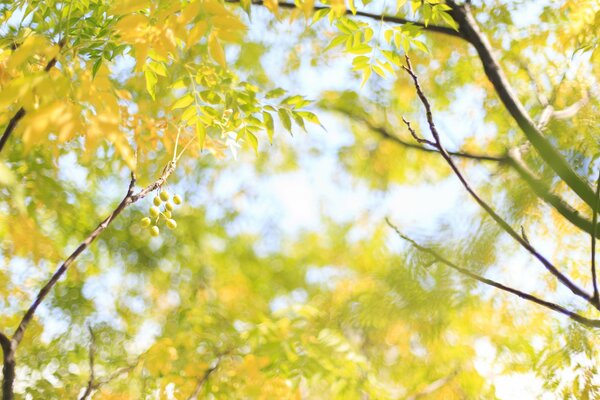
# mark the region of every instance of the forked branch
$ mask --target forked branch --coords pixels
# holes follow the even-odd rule
[[[566,287],[576,295],[586,300],[595,307],[600,309],[600,306],[593,300],[592,295],[590,295],[564,274],[538,251],[503,219],[500,215],[496,213],[492,207],[477,194],[458,168],[450,155],[445,149],[441,141],[439,133],[433,119],[431,106],[420,85],[419,80],[412,68],[409,57],[406,55],[406,64],[403,68],[409,74],[412,79],[419,98],[425,109],[428,126],[431,134],[434,140],[435,147],[439,150],[440,154],[448,164],[463,186],[471,196],[499,226],[533,256],[553,275]],[[410,125],[406,125],[413,136],[417,136],[417,134]]]
[[[175,161],[171,161],[167,165],[158,179],[135,194],[134,191],[136,179],[134,174],[132,173],[127,193],[114,210],[91,233],[60,266],[45,285],[41,288],[32,304],[26,312],[11,339],[6,343],[7,336],[3,335],[2,346],[4,351],[3,400],[14,400],[14,395],[13,387],[15,376],[15,353],[24,336],[26,330],[33,318],[37,309],[62,276],[67,272],[68,268],[72,265],[82,252],[88,248],[92,243],[114,220],[123,210],[132,204],[142,199],[150,193],[163,185],[175,169],[176,165]]]
[[[512,294],[529,301],[566,316],[577,322],[589,327],[600,327],[600,320],[589,319],[581,315],[569,310],[564,307],[552,302],[547,301],[531,294],[505,285],[494,280],[486,278],[473,272],[459,266],[446,258],[434,249],[421,245],[409,237],[405,235],[394,225],[386,218],[387,224],[396,232],[398,236],[405,240],[418,250],[430,255],[437,261],[464,275],[487,285]]]

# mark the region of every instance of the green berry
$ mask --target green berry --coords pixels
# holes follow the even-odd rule
[[[178,195],[174,195],[173,200],[174,204],[176,205],[180,205],[182,202],[181,197]]]
[[[171,211],[175,208],[174,207],[172,203],[171,202],[167,202],[165,205],[166,210]]]
[[[172,215],[171,211],[167,211],[169,210],[163,212],[163,213],[166,218],[169,219],[173,216]]]
[[[157,225],[154,226],[153,225],[150,231],[150,234],[155,237],[159,235],[160,231]]]
[[[169,193],[167,191],[163,190],[160,193],[160,199],[164,201],[168,201],[170,197]]]
[[[163,201],[159,198],[161,197],[156,196],[153,200],[153,204],[156,206],[160,206],[162,202]]]
[[[167,227],[170,229],[174,229],[178,226],[177,225],[176,221],[172,219],[168,219],[166,222]]]
[[[157,217],[160,213],[159,207],[153,206],[151,207],[150,208],[150,216],[154,218]]]
[[[146,228],[146,227],[150,226],[151,222],[151,219],[147,217],[143,218],[142,217],[141,223],[142,227]]]

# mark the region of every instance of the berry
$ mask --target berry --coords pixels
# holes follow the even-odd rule
[[[168,219],[171,219],[172,215],[171,211],[167,211],[169,210],[163,212],[164,216]]]
[[[160,206],[162,202],[163,201],[159,198],[161,197],[156,196],[153,200],[153,204],[156,206]]]
[[[180,205],[182,202],[181,197],[178,195],[174,195],[173,200],[174,204],[176,205]]]
[[[172,219],[168,219],[166,222],[167,227],[170,229],[174,229],[178,226],[177,225],[176,221]]]
[[[158,215],[160,214],[160,210],[156,206],[152,206],[151,208],[150,206],[150,216],[154,218],[159,216]]]
[[[172,211],[174,208],[173,204],[171,202],[167,202],[165,205],[165,209],[169,211]]]
[[[153,225],[150,231],[150,234],[155,237],[159,235],[160,232],[158,226],[155,225],[154,227]]]
[[[160,193],[160,199],[164,201],[168,201],[170,197],[169,193],[167,191],[163,190]]]
[[[151,219],[147,217],[146,217],[141,220],[141,226],[145,228],[150,226],[151,222]]]

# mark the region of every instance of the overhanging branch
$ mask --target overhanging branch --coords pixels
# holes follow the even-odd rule
[[[500,99],[508,111],[527,138],[543,159],[572,190],[592,208],[594,203],[594,192],[586,181],[575,172],[560,152],[549,141],[531,118],[514,91],[495,56],[490,43],[480,29],[471,12],[470,4],[457,5],[453,0],[446,0],[447,4],[452,8],[450,12],[455,21],[459,24],[460,31],[466,40],[474,46],[482,63],[486,76],[493,86]]]
[[[492,207],[477,194],[463,175],[454,162],[452,158],[445,149],[441,141],[439,133],[433,119],[432,109],[428,99],[422,90],[417,76],[413,70],[408,56],[406,56],[406,66],[402,66],[412,79],[418,96],[425,109],[428,126],[436,147],[442,156],[466,190],[479,205],[492,219],[522,247],[525,249],[535,258],[561,283],[577,296],[583,298],[596,308],[600,309],[600,307],[593,299],[591,295],[581,288],[540,253],[524,238],[511,227],[509,223],[496,213]],[[408,123],[407,126],[413,136],[418,136]]]
[[[446,258],[433,249],[421,245],[409,237],[405,235],[394,225],[386,218],[387,223],[397,234],[400,237],[408,242],[417,249],[432,256],[437,261],[468,277],[476,280],[480,282],[517,296],[525,300],[529,301],[566,316],[577,322],[589,327],[600,327],[600,320],[589,319],[562,306],[542,299],[531,294],[505,285],[496,281],[484,277],[459,266]]]
[[[449,27],[432,24],[428,24],[426,25],[422,22],[385,14],[378,14],[361,11],[357,11],[353,14],[351,10],[346,10],[345,14],[349,16],[356,16],[369,19],[403,25],[406,24],[410,24],[418,26],[427,31],[438,33],[459,38],[464,39],[461,33]],[[281,1],[277,3],[280,8],[289,9],[294,9],[298,8],[297,4]],[[325,9],[329,9],[332,7],[326,6],[314,6],[312,10],[317,11]],[[251,2],[254,5],[263,6],[265,5],[263,0],[255,0]],[[240,3],[240,0],[225,0],[229,3]]]
[[[517,149],[511,149],[504,155],[495,155],[479,154],[461,151],[447,151],[452,157],[468,159],[476,161],[493,162],[510,167],[526,182],[539,198],[555,209],[558,212],[567,220],[580,229],[592,235],[600,236],[600,232],[593,230],[594,224],[559,196],[552,192],[551,188],[543,181],[537,177],[526,165],[522,159]],[[369,129],[378,134],[383,138],[399,145],[403,147],[429,153],[440,153],[437,148],[430,146],[426,146],[405,140],[397,135],[392,133],[385,127],[375,124],[367,118],[350,113],[340,108],[332,108],[335,110],[358,122],[365,124]]]

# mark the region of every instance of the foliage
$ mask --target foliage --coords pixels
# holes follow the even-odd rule
[[[493,375],[535,374],[547,392],[559,398],[595,398],[600,395],[597,381],[599,297],[588,244],[595,248],[598,203],[598,103],[600,3],[596,0],[528,3],[519,1],[464,2],[433,0],[385,1],[322,1],[121,0],[17,1],[0,2],[0,253],[0,338],[4,354],[3,398],[103,398],[107,399],[280,398],[496,398],[502,391]],[[373,203],[356,218],[341,222],[323,211],[319,227],[287,234],[282,221],[275,221],[276,230],[255,220],[244,230],[250,211],[239,204],[260,194],[260,180],[294,171],[312,156],[335,158],[336,173],[351,182],[350,196],[329,208],[350,208],[365,187]],[[398,194],[399,188],[441,188],[463,182],[457,204],[441,216],[432,207],[426,213],[432,223],[393,224],[412,211]],[[321,137],[343,139],[331,150]],[[435,195],[425,203],[441,205],[448,199]],[[234,186],[223,199],[220,189]]]

